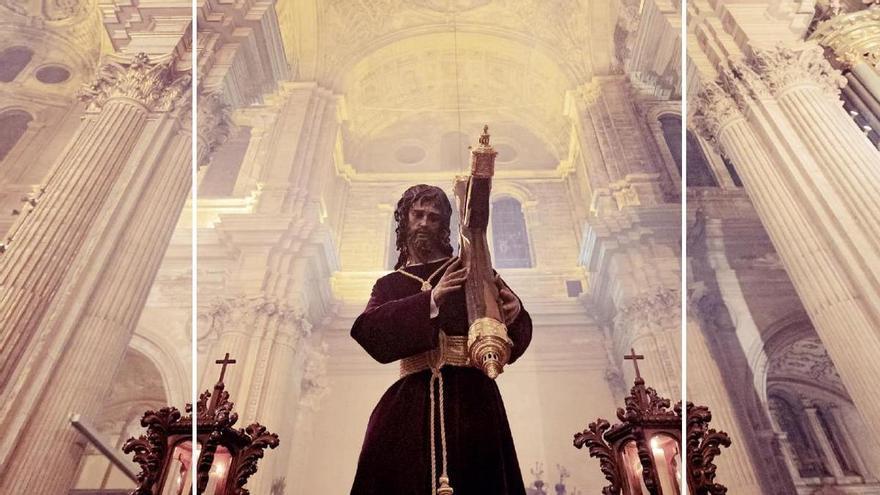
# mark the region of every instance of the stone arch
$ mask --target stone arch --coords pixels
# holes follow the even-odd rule
[[[138,332],[133,335],[129,348],[140,353],[154,365],[158,373],[165,392],[166,403],[175,407],[182,408],[185,403],[192,401],[189,395],[191,378],[184,362],[180,361],[175,348],[172,344],[152,333]]]
[[[818,486],[831,477],[837,485],[861,485],[874,475],[870,473],[875,447],[870,439],[854,433],[862,430],[865,426],[830,358],[806,313],[799,311],[784,316],[764,331],[764,353],[766,358],[756,370],[763,385],[760,395],[771,418],[783,444],[783,450],[790,461],[793,478],[797,486]]]
[[[165,364],[159,365],[154,361],[155,356],[150,357],[134,347],[129,347],[115,376],[112,386],[95,418],[85,418],[96,430],[99,438],[112,449],[120,449],[127,438],[144,433],[144,429],[140,425],[140,420],[146,410],[155,410],[168,404],[169,392],[165,387],[162,370]],[[123,473],[96,450],[90,447],[85,452],[81,459],[77,487],[93,489],[118,489],[130,487],[132,483]],[[136,473],[140,468],[132,461],[129,467]],[[183,404],[179,404],[177,408],[182,409]]]

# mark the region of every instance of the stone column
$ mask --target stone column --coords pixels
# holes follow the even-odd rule
[[[237,362],[227,370],[225,383],[241,419],[238,426],[242,427],[257,421],[282,438],[278,449],[262,461],[258,472],[248,484],[252,493],[268,493],[273,480],[285,476],[287,464],[292,451],[295,412],[302,384],[303,339],[309,336],[312,327],[299,311],[278,300],[261,296],[246,298],[239,298],[222,301],[209,311],[210,326],[205,330],[216,339],[203,356],[205,360],[201,389],[210,388],[217,379],[217,366],[212,363],[228,352]]]
[[[828,406],[832,416],[831,420],[833,421],[837,431],[841,436],[849,453],[849,457],[853,463],[856,470],[866,482],[872,482],[876,484],[877,480],[872,471],[865,463],[858,444],[854,440],[849,430],[847,421],[844,418],[839,407],[835,403]]]
[[[809,315],[875,441],[880,438],[880,405],[876,402],[875,375],[864,365],[874,361],[880,352],[880,314],[880,285],[876,276],[880,268],[880,230],[876,229],[880,190],[880,176],[876,169],[880,156],[827,94],[829,79],[813,80],[805,76],[831,73],[826,61],[811,54],[797,55],[781,51],[763,55],[753,64],[766,75],[760,76],[744,63],[725,73],[723,83],[735,98],[713,83],[705,84],[698,103],[697,124],[705,135],[716,142],[737,167],[745,187]],[[771,74],[772,60],[780,60],[785,74]],[[852,161],[842,162],[838,154]]]
[[[724,377],[707,342],[703,327],[698,316],[689,311],[687,317],[687,363],[688,383],[687,397],[690,402],[708,407],[712,414],[712,427],[718,430],[727,432],[732,440],[731,448],[723,449],[715,461],[718,468],[718,482],[727,486],[730,493],[737,493],[758,495],[769,493],[761,485],[759,471],[755,463],[755,458],[749,447],[746,435],[737,419],[740,414],[726,390]]]
[[[45,185],[45,193],[17,231],[0,265],[0,352],[4,357],[0,366],[0,429],[5,433],[0,440],[0,493],[64,494],[72,484],[84,445],[67,420],[72,412],[91,420],[97,417],[102,400],[123,357],[161,259],[190,188],[190,136],[187,112],[175,107],[189,87],[189,75],[171,62],[155,64],[142,53],[129,62],[104,65],[96,82],[83,91],[82,99],[90,104],[80,128],[57,162]]]

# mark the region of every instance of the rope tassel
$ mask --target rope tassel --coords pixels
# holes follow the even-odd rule
[[[443,377],[439,367],[431,367],[432,374],[429,385],[430,401],[430,418],[431,428],[430,437],[431,457],[432,479],[432,495],[454,495],[447,472],[447,454],[445,428],[444,401],[444,394]],[[437,462],[435,439],[436,426],[435,417],[435,401],[434,397],[435,385],[435,380],[439,389],[439,410],[442,463],[442,468],[439,481],[436,474]]]

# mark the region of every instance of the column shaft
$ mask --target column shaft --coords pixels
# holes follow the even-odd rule
[[[758,213],[784,263],[793,283],[819,334],[857,407],[865,419],[871,435],[876,439],[880,438],[880,406],[876,403],[873,375],[867,371],[862,363],[871,362],[880,351],[880,334],[876,333],[874,317],[864,304],[865,295],[856,291],[840,260],[841,240],[829,239],[815,216],[808,214],[812,209],[803,204],[803,197],[812,192],[796,190],[799,184],[791,184],[783,168],[785,163],[772,159],[743,117],[737,117],[721,126],[718,138],[722,147],[734,161]]]
[[[12,412],[20,425],[18,443],[11,443],[0,487],[2,493],[65,493],[72,485],[85,444],[69,423],[69,414],[78,413],[92,421],[99,417],[104,397],[122,360],[175,225],[190,189],[190,139],[173,116],[165,114],[140,127],[143,132],[121,166],[122,170],[107,179],[116,178],[116,183],[108,186],[104,205],[97,209],[101,216],[80,234],[91,239],[76,252],[68,255],[61,246],[62,254],[50,253],[51,258],[67,254],[70,276],[57,281],[55,312],[27,331],[38,337],[33,341],[41,345],[27,348],[28,391],[33,394],[32,407],[24,416],[20,405]],[[81,196],[74,190],[67,190],[72,201]],[[53,467],[50,471],[34,468],[47,463]],[[110,101],[104,111],[117,106]],[[96,259],[101,261],[99,268],[94,267]],[[155,143],[166,143],[163,147],[155,147]]]
[[[734,405],[724,386],[725,380],[710,350],[700,324],[689,316],[687,323],[687,346],[688,400],[696,404],[707,406],[712,414],[712,427],[727,432],[732,440],[731,447],[723,450],[715,462],[718,467],[718,482],[727,486],[730,493],[737,493],[759,495],[767,493],[761,485],[758,471],[746,440],[746,436],[737,417],[741,414]]]

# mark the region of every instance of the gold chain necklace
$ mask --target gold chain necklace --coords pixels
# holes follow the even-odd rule
[[[433,286],[429,281],[442,271],[447,267],[448,267],[454,258],[450,257],[436,270],[426,279],[423,279],[411,273],[405,271],[403,267],[396,270],[396,271],[421,283],[421,291],[430,291]]]

